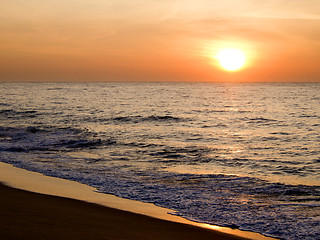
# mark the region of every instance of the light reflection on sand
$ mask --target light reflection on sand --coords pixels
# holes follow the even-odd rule
[[[45,176],[39,173],[32,172],[14,167],[12,165],[0,162],[0,181],[13,187],[39,193],[71,198],[99,204],[110,207],[145,215],[171,221],[194,225],[200,227],[223,232],[255,240],[274,240],[274,238],[268,238],[256,233],[250,232],[207,224],[194,222],[185,219],[168,213],[174,213],[173,211],[153,205],[153,204],[119,198],[112,195],[99,193],[92,187],[80,183],[62,179]]]

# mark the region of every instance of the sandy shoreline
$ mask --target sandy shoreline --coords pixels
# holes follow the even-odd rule
[[[88,239],[156,239],[216,239],[244,239],[222,233],[189,225],[171,222],[102,206],[77,200],[40,194],[30,192],[16,189],[0,185],[0,209],[1,213],[0,224],[1,228],[0,235],[1,239]]]
[[[258,234],[194,223],[179,217],[167,214],[168,210],[153,205],[119,198],[109,195],[94,192],[94,188],[71,181],[48,177],[21,169],[15,168],[8,164],[0,163],[0,181],[12,187],[0,186],[0,208],[1,213],[0,222],[0,239],[118,239],[242,239],[269,239]],[[25,189],[31,192],[18,189]]]

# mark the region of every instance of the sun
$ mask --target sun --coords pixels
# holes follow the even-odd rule
[[[221,67],[228,71],[236,71],[242,69],[246,62],[246,57],[244,53],[240,50],[231,48],[226,48],[228,49],[221,49],[217,54],[215,57],[218,61]]]

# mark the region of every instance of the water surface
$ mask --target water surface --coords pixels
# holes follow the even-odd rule
[[[0,147],[1,161],[44,174],[78,181],[97,188],[101,191],[125,198],[148,202],[177,211],[177,215],[196,221],[253,231],[285,239],[317,239],[320,233],[320,143],[320,84],[314,83],[216,84],[188,83],[0,83]]]

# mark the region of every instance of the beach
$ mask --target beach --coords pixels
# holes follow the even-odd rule
[[[115,196],[94,192],[92,188],[79,183],[51,177],[17,168],[5,163],[0,163],[0,213],[0,239],[7,239],[115,239],[201,239],[266,239],[271,239],[258,234],[192,222],[179,217],[167,214],[169,210],[157,207],[153,205],[114,197]]]
[[[0,120],[0,162],[0,182],[12,187],[38,193],[79,200],[168,221],[172,221],[254,239],[263,239],[261,235],[282,239],[317,239],[320,231],[319,218],[319,131],[319,84],[226,84],[192,83],[110,83],[1,83]],[[260,233],[249,237],[248,233]]]
[[[98,205],[77,200],[34,193],[1,185],[0,188],[1,196],[0,203],[1,215],[0,222],[1,226],[0,239],[96,239],[166,239],[226,239],[245,239],[238,237],[229,235],[211,230],[200,228],[194,226],[166,221],[142,215],[105,207]]]

